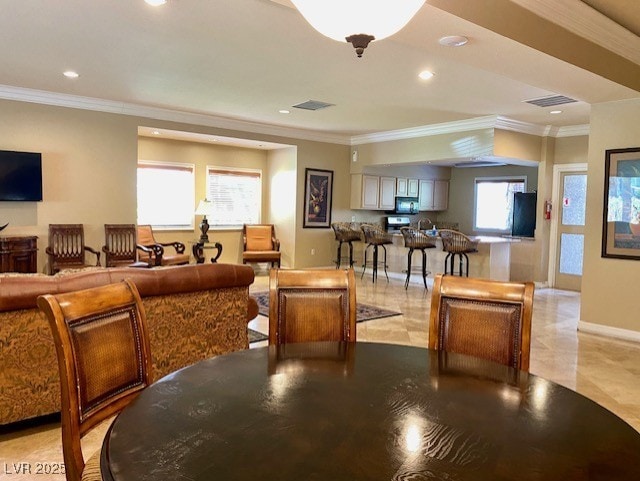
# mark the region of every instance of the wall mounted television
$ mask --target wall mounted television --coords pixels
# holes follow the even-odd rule
[[[42,170],[41,153],[6,151],[0,150],[0,201],[42,201],[43,197],[42,192]]]

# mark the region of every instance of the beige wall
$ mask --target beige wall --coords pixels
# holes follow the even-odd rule
[[[81,223],[85,225],[86,244],[100,249],[104,242],[103,223],[136,223],[136,170],[138,155],[138,125],[288,144],[296,149],[295,192],[288,202],[288,211],[279,215],[295,217],[295,228],[287,239],[297,247],[291,258],[292,266],[298,267],[331,265],[335,243],[331,229],[302,229],[301,201],[304,190],[304,169],[308,167],[334,170],[333,220],[350,220],[352,213],[349,209],[349,178],[350,147],[316,142],[136,117],[12,101],[0,101],[0,149],[43,152],[43,202],[18,203],[0,202],[0,220],[11,224],[2,234],[39,235],[38,271],[45,272],[48,223]],[[219,235],[224,247],[222,261],[237,262],[240,245],[240,232],[214,233]],[[141,142],[141,157],[160,161],[165,154],[175,161],[176,145],[165,143],[166,151]],[[185,151],[199,165],[206,165],[207,161],[198,159],[199,152],[218,160],[212,152],[192,143]],[[226,151],[234,161],[267,164],[264,153],[237,156],[233,151]],[[161,240],[178,235],[186,240],[197,237],[197,226],[193,232],[160,233]],[[269,204],[270,172],[267,165],[267,180],[264,187]],[[313,246],[317,249],[314,258],[303,256]],[[276,216],[270,207],[264,214],[267,218]],[[197,193],[204,191],[202,181],[197,188]]]
[[[292,199],[296,199],[297,183],[297,151],[294,147],[269,151],[268,162],[270,200],[268,204],[268,222],[276,225],[276,237],[281,241],[281,266],[286,267],[295,267],[296,249],[296,220],[298,210],[302,207],[299,202],[292,202]]]
[[[579,163],[586,163],[588,158],[589,140],[589,136],[578,136],[574,137],[563,137],[555,139],[555,145],[554,164]]]
[[[640,147],[640,99],[635,100],[597,104],[593,105],[591,109],[590,136],[588,158],[588,179],[585,246],[581,304],[581,321],[640,332],[640,317],[638,313],[638,287],[640,283],[640,261],[605,258],[601,257],[604,184],[604,168],[605,150],[617,148]]]
[[[448,210],[439,215],[439,220],[458,223],[461,231],[470,234],[482,234],[473,230],[473,216],[475,178],[482,177],[523,176],[527,176],[527,191],[537,190],[537,183],[538,175],[537,168],[533,167],[509,166],[499,167],[467,168],[455,168],[451,169],[449,204]]]
[[[543,137],[533,135],[498,129],[496,129],[494,135],[494,145],[493,152],[495,156],[517,159],[534,161],[539,162],[541,157]]]

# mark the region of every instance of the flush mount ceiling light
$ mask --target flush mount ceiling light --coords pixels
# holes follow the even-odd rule
[[[452,36],[446,36],[439,39],[439,44],[444,46],[451,47],[459,47],[464,45],[468,43],[468,38],[464,36],[454,35]]]
[[[418,74],[418,75],[420,79],[425,80],[431,79],[434,75],[434,73],[430,71],[426,70],[423,71]]]
[[[144,0],[145,2],[146,3],[152,6],[160,6],[165,4],[167,0]]]
[[[352,44],[356,50],[357,56],[362,57],[363,51],[372,40],[381,40],[394,34],[403,28],[420,9],[426,0],[291,0],[294,5],[311,25],[322,34],[337,41],[346,41]]]
[[[550,114],[554,115],[561,114],[562,112],[562,110],[553,110],[549,112]]]
[[[78,73],[74,71],[69,70],[64,72],[63,71],[63,75],[68,78],[74,79],[79,77],[79,75]]]

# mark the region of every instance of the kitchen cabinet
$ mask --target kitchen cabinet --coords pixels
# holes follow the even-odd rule
[[[396,195],[399,196],[407,196],[408,188],[408,179],[399,177],[397,178],[396,187]]]
[[[417,179],[408,179],[407,186],[407,196],[410,197],[418,197],[419,193],[419,180]]]
[[[391,177],[379,176],[364,174],[351,174],[351,190],[350,209],[357,209],[380,210],[393,210],[395,207],[396,183],[396,177]]]
[[[380,177],[380,187],[379,204],[378,208],[384,210],[395,210],[396,183],[396,177]]]
[[[419,211],[433,211],[446,210],[448,207],[448,193],[449,183],[447,180],[425,179],[419,179]]]

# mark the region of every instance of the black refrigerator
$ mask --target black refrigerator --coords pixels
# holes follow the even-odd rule
[[[522,193],[516,192],[514,195],[513,222],[512,223],[512,236],[523,237],[534,237],[534,235],[536,224],[536,208],[537,196],[535,192],[529,193]]]

